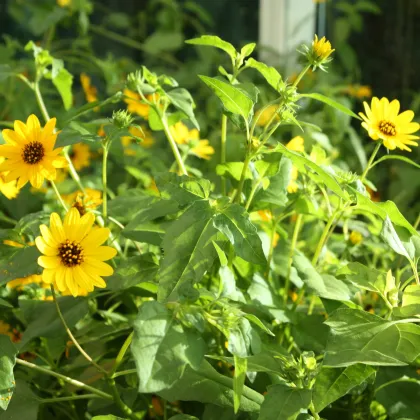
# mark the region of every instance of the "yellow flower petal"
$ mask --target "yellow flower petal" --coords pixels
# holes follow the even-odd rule
[[[86,252],[86,256],[94,258],[100,261],[105,261],[114,258],[117,253],[116,249],[108,246],[101,246],[97,248],[89,251],[90,252]]]
[[[82,265],[82,269],[84,269],[88,272],[90,272],[99,276],[109,276],[113,274],[114,272],[113,268],[109,265],[105,263],[94,258],[86,257]]]
[[[53,247],[51,247],[48,245],[47,244],[41,236],[40,236],[35,239],[35,243],[37,247],[41,253],[47,256],[54,256],[58,255],[58,249]]]
[[[51,269],[57,268],[59,267],[61,263],[61,259],[59,257],[55,256],[40,256],[38,259],[38,263],[41,267]]]

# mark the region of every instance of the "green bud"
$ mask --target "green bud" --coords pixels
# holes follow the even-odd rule
[[[115,126],[121,129],[127,128],[132,124],[133,120],[133,118],[130,113],[126,110],[119,110],[114,112],[112,117],[112,121]]]

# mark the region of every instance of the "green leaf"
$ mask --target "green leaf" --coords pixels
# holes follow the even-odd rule
[[[169,420],[200,420],[197,417],[184,414],[179,414],[170,418]]]
[[[173,106],[184,113],[194,125],[199,131],[200,129],[199,125],[195,117],[193,110],[195,106],[194,101],[190,93],[186,89],[182,88],[177,88],[165,93],[170,99]]]
[[[247,359],[239,357],[235,355],[234,358],[234,363],[235,367],[234,378],[233,388],[234,394],[234,411],[236,414],[239,410],[241,401],[242,393],[246,377],[247,367]]]
[[[247,124],[248,121],[248,117],[253,108],[254,104],[250,97],[239,89],[230,84],[215,78],[199,75],[200,79],[219,97],[226,111],[242,116],[242,117]]]
[[[73,103],[72,87],[73,81],[73,77],[64,67],[62,60],[58,60],[54,59],[53,62],[52,73],[51,71],[52,82],[58,91],[63,101],[64,106],[66,110],[70,109]]]
[[[226,267],[228,263],[228,261],[225,253],[215,241],[212,241],[213,245],[214,246],[219,258],[221,266],[224,267]]]
[[[11,248],[8,254],[1,257],[0,264],[0,285],[7,283],[9,281],[19,278],[26,277],[30,275],[37,274],[40,270],[37,260],[41,254],[35,246],[29,246],[31,247],[19,248]]]
[[[14,73],[11,68],[10,65],[6,64],[0,64],[0,82],[6,81],[5,80],[9,77],[14,75]]]
[[[395,321],[385,320],[373,314],[359,310],[351,309],[337,309],[325,322],[331,329],[324,360],[324,366],[339,367],[349,366],[357,363],[361,363],[380,366],[403,366],[413,362],[420,354],[420,326],[410,323],[405,320]]]
[[[250,222],[248,213],[246,211],[243,207],[237,204],[233,204],[221,210],[221,211],[214,219],[214,227],[226,236],[232,244],[235,250],[236,254],[245,260],[257,264],[262,265],[266,264],[266,259],[262,247],[261,240],[254,225]]]
[[[129,230],[126,228],[121,232],[123,236],[129,239],[139,242],[160,246],[164,237],[167,227],[172,223],[164,221],[160,223],[152,223],[150,222],[138,224],[131,230]]]
[[[318,93],[308,93],[306,94],[299,94],[299,99],[303,97],[305,97],[317,100],[322,102],[346,114],[350,116],[358,119],[361,120],[361,118],[352,111],[345,106],[338,102],[330,98]]]
[[[236,58],[237,53],[235,48],[230,43],[223,40],[217,36],[208,35],[204,35],[199,38],[195,38],[185,41],[186,43],[196,45],[210,46],[215,47],[221,49],[227,53],[231,58],[232,64]]]
[[[9,404],[15,388],[15,384],[13,371],[15,364],[16,356],[18,352],[16,348],[10,340],[9,336],[0,334],[0,406],[3,410],[7,409]]]
[[[292,161],[294,165],[296,165],[301,172],[305,173],[309,176],[315,180],[315,182],[324,184],[332,191],[340,197],[347,201],[349,197],[348,196],[347,192],[343,191],[336,179],[328,172],[316,163],[296,152],[292,151],[288,149],[283,145],[279,143],[273,151],[282,153],[284,155]],[[309,171],[309,167],[313,172]]]
[[[420,285],[410,285],[405,288],[402,298],[402,307],[394,308],[393,315],[399,317],[407,317],[418,316],[420,313]]]
[[[232,179],[236,181],[240,180],[243,168],[244,162],[227,162],[222,164],[218,164],[216,168],[216,173],[217,175]],[[251,171],[248,166],[245,173],[245,179],[252,179],[252,175]]]
[[[274,67],[268,66],[264,63],[251,58],[246,61],[246,66],[256,69],[265,79],[270,85],[272,87],[278,92],[279,92],[284,83],[283,84],[282,78],[278,71]]]
[[[13,308],[13,305],[12,305],[8,302],[5,300],[0,298],[0,307]]]
[[[233,379],[218,373],[207,361],[203,361],[199,369],[194,370],[188,366],[181,379],[174,384],[172,388],[159,392],[161,397],[170,401],[182,400],[183,401],[198,401],[204,403],[209,403],[224,407],[233,407]],[[247,412],[258,412],[264,399],[262,395],[244,385],[241,399],[240,410]]]
[[[140,307],[138,315],[133,325],[134,329],[134,334],[131,346],[131,351],[135,361],[139,380],[139,393],[155,393],[173,386],[182,376],[187,365],[198,369],[204,357],[205,347],[204,343],[200,337],[185,329],[175,319],[172,313],[167,310],[165,306],[155,301],[143,303]]]
[[[150,283],[154,282],[158,269],[158,265],[153,260],[152,254],[142,254],[144,255],[135,256],[123,261],[120,263],[112,276],[108,277],[106,281],[108,289],[115,291],[120,290],[124,290],[142,283]]]
[[[420,165],[408,158],[404,156],[400,155],[394,155],[390,154],[392,155],[386,155],[382,157],[375,161],[375,163],[370,167],[372,167],[378,164],[383,161],[388,160],[400,160],[405,162],[409,164],[418,168],[420,168]]]
[[[203,178],[199,179],[186,176],[179,176],[170,172],[158,174],[155,178],[156,185],[164,198],[172,199],[179,203],[180,206],[184,206],[198,200],[210,198],[209,197],[211,190],[211,182]]]
[[[245,317],[242,317],[237,320],[237,322],[229,328],[228,333],[228,344],[227,348],[229,352],[236,356],[244,358],[250,355],[251,349],[255,347],[255,345],[259,346],[260,344],[258,336],[252,328],[249,322]]]
[[[105,415],[95,416],[91,419],[93,420],[126,420],[126,419],[109,414],[110,415]]]
[[[362,194],[354,189],[349,187],[354,194],[356,195],[357,199],[357,208],[366,211],[370,212],[378,216],[383,220],[388,216],[392,222],[396,225],[402,226],[408,230],[412,235],[418,236],[417,231],[413,227],[405,218],[401,213],[394,202],[390,201],[376,203],[372,201],[366,196]]]
[[[152,106],[149,111],[149,118],[148,120],[149,126],[152,131],[160,131],[164,130],[164,126],[163,126],[161,118],[154,108]],[[180,111],[172,113],[167,113],[166,115],[167,123],[169,127],[184,119],[185,119],[185,113]]]
[[[94,134],[88,132],[83,134],[77,129],[73,126],[69,126],[60,131],[58,135],[55,147],[63,147],[84,142],[97,142],[101,139],[98,135]]]
[[[241,48],[240,54],[241,58],[245,58],[252,54],[256,46],[256,43],[249,43],[247,44]]]
[[[33,393],[29,385],[21,379],[17,379],[16,382],[14,394],[12,399],[8,407],[7,411],[0,413],[0,420],[37,420],[40,402],[40,398]]]
[[[63,327],[60,319],[57,315],[57,310],[55,304],[49,301],[42,301],[19,299],[19,306],[22,312],[24,318],[28,324],[23,334],[22,341],[17,345],[21,349],[34,338],[44,337],[49,338],[59,338],[64,340],[67,336],[67,332]],[[89,311],[87,299],[83,298],[63,297],[58,299],[58,303],[69,328],[73,328],[79,320],[86,316]]]
[[[312,400],[317,414],[330,404],[337,400],[348,393],[355,387],[360,385],[364,382],[376,372],[374,368],[370,366],[361,364],[357,364],[344,368],[333,368],[323,367],[317,376],[313,391],[313,395]]]
[[[150,53],[154,55],[159,54],[166,51],[175,51],[181,48],[184,40],[183,34],[180,32],[166,32],[157,30],[157,31],[153,33],[145,40],[143,45],[146,50]]]
[[[261,407],[261,411],[258,420],[295,420],[301,411],[308,408],[311,402],[311,397],[312,391],[308,389],[292,388],[283,384],[279,384],[269,387],[268,392]]]
[[[397,253],[406,257],[410,261],[414,259],[415,255],[415,249],[413,243],[409,242],[403,243],[399,237],[389,217],[387,216],[384,221],[381,233],[382,237],[389,246]]]
[[[212,266],[217,254],[212,242],[216,239],[217,231],[213,224],[214,216],[213,210],[207,201],[195,201],[179,219],[173,222],[167,231],[162,244],[164,251],[164,258],[158,273],[159,285],[158,300],[177,299],[178,296],[189,292],[193,284],[199,282],[207,270]]]

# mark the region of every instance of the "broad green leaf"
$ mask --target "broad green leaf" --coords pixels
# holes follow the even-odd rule
[[[39,418],[38,414],[40,402],[40,398],[32,391],[28,383],[20,379],[17,379],[13,396],[7,409],[5,412],[0,412],[0,420],[38,420]]]
[[[200,420],[197,417],[184,414],[179,414],[170,418],[169,420]]]
[[[72,88],[73,80],[73,76],[64,68],[62,60],[58,60],[54,59],[53,62],[52,73],[51,71],[52,82],[58,91],[63,101],[64,106],[66,110],[70,109],[72,105],[73,101]]]
[[[347,201],[349,197],[347,193],[343,191],[336,179],[329,173],[319,165],[302,155],[296,152],[292,151],[288,149],[283,145],[279,143],[273,151],[282,153],[293,162],[293,164],[297,166],[300,171],[307,174],[313,178],[316,182],[325,184],[328,188],[340,197]],[[309,168],[313,171],[309,171],[308,167]]]
[[[220,281],[222,282],[222,288],[220,296],[223,297],[228,298],[231,300],[245,303],[246,302],[242,292],[236,287],[236,283],[234,275],[231,269],[227,265],[227,258],[225,266],[222,265],[219,270]],[[212,242],[216,246],[216,242]]]
[[[322,102],[348,115],[352,117],[356,118],[360,120],[361,118],[352,111],[342,104],[330,98],[318,93],[308,93],[306,94],[299,94],[299,99],[303,97],[304,98],[309,98],[317,100]]]
[[[228,335],[228,343],[227,348],[229,352],[236,356],[244,358],[251,354],[251,348],[255,354],[256,353],[255,348],[260,346],[260,341],[259,337],[253,329],[249,322],[245,317],[240,317],[236,323],[229,328]]]
[[[239,410],[241,401],[242,393],[246,377],[247,367],[247,359],[239,357],[235,355],[234,358],[234,363],[235,367],[234,378],[233,388],[234,394],[234,411],[236,414]]]
[[[218,230],[213,226],[214,216],[213,210],[208,201],[195,201],[180,218],[173,222],[168,229],[164,238],[162,246],[164,251],[164,257],[158,273],[159,287],[158,299],[161,301],[177,299],[181,295],[189,293],[194,283],[199,282],[206,271],[210,268],[217,257],[217,253],[213,245],[212,241],[216,240]]]
[[[148,282],[150,283],[154,282],[158,269],[158,265],[154,262],[151,254],[142,254],[144,255],[135,256],[122,261],[118,266],[113,275],[106,278],[107,288],[111,290],[124,290],[142,283]]]
[[[211,191],[211,182],[203,178],[199,179],[185,176],[179,176],[170,172],[158,174],[155,178],[156,184],[163,198],[173,199],[182,206],[189,204],[197,200],[208,199]]]
[[[394,155],[390,154],[392,155],[386,155],[382,157],[375,161],[375,162],[372,166],[372,167],[386,160],[399,160],[409,164],[418,168],[420,168],[420,165],[410,159],[405,156],[401,155]]]
[[[8,302],[5,300],[0,298],[0,307],[13,308],[13,305],[12,305]]]
[[[131,346],[131,351],[135,361],[139,380],[139,393],[155,393],[173,386],[182,376],[187,365],[191,365],[194,369],[199,368],[204,356],[205,348],[204,343],[200,337],[185,329],[175,319],[172,313],[167,310],[165,306],[155,301],[143,303],[140,307],[138,315],[133,325],[134,329],[134,334]]]
[[[258,420],[295,420],[301,411],[308,408],[311,402],[311,397],[312,391],[308,389],[296,388],[298,387],[293,388],[283,384],[279,384],[269,387],[268,392],[261,407],[261,411]]]
[[[231,58],[233,63],[236,58],[236,50],[232,44],[223,40],[217,36],[209,35],[204,35],[199,38],[195,38],[185,41],[186,43],[196,45],[210,46],[215,47],[221,49],[227,53]]]
[[[246,211],[243,207],[237,204],[232,204],[225,208],[220,210],[220,212],[214,219],[213,224],[215,228],[225,235],[232,244],[237,255],[249,262],[262,265],[266,264],[266,259],[262,247],[261,240],[254,225],[250,222],[248,213]]]
[[[182,88],[177,88],[165,93],[170,99],[173,106],[184,113],[199,131],[200,127],[195,117],[193,110],[195,106],[194,101],[190,93],[186,89]]]
[[[420,354],[420,326],[404,320],[395,321],[385,320],[373,314],[359,310],[349,309],[337,309],[325,322],[331,329],[324,360],[324,366],[343,367],[359,363],[381,366],[403,366],[413,362]]]
[[[10,65],[6,64],[0,64],[0,82],[2,82],[14,74],[14,73],[11,68]]]
[[[160,246],[164,237],[167,228],[172,222],[165,221],[158,223],[149,222],[143,223],[139,223],[135,225],[131,231],[126,228],[121,232],[123,236],[134,241],[146,243],[154,245]]]
[[[417,231],[413,227],[405,218],[401,213],[397,207],[394,202],[390,201],[376,203],[372,201],[368,197],[353,189],[351,189],[357,198],[357,208],[363,210],[370,212],[378,216],[384,221],[388,215],[393,224],[401,226],[405,228],[413,235],[418,236]]]
[[[9,404],[15,388],[15,383],[13,371],[15,363],[15,359],[18,352],[16,348],[10,340],[9,336],[0,334],[0,409],[6,410]]]
[[[227,162],[223,164],[218,164],[216,168],[216,173],[217,175],[225,177],[238,181],[240,180],[244,164],[243,162]],[[252,179],[252,175],[251,171],[248,166],[245,173],[245,179]]]
[[[381,236],[390,247],[397,253],[404,256],[409,260],[413,260],[415,256],[415,249],[413,243],[409,242],[403,243],[399,237],[388,215],[383,222],[383,227],[381,232]]]
[[[17,344],[20,349],[24,348],[32,339],[41,337],[52,338],[60,338],[64,340],[67,336],[67,332],[63,327],[60,319],[57,315],[57,310],[54,302],[48,301],[42,301],[19,299],[19,305],[23,316],[28,325],[23,333],[22,340]],[[89,311],[87,299],[83,298],[63,297],[58,299],[59,306],[69,328],[73,328]]]
[[[241,48],[240,55],[243,58],[245,58],[252,54],[256,46],[256,43],[249,43],[247,44]]]
[[[318,314],[307,315],[306,313],[297,313],[291,323],[291,330],[295,341],[299,348],[306,351],[312,351],[318,353],[324,352],[328,337],[329,330],[325,323],[325,316]]]
[[[129,231],[134,230],[137,225],[146,223],[165,216],[176,213],[178,211],[179,207],[177,202],[173,200],[163,200],[156,197],[149,205],[142,208],[137,207],[139,210],[129,223],[126,225],[125,229]]]
[[[162,53],[166,51],[175,51],[182,47],[184,39],[182,32],[167,32],[158,30],[154,32],[145,40],[143,45],[147,52],[154,55]]]
[[[164,130],[164,126],[162,122],[161,118],[152,106],[149,111],[149,116],[148,120],[149,126],[152,131],[160,131]],[[185,113],[180,111],[175,112],[166,114],[167,123],[169,127],[184,119],[185,119]]]
[[[402,307],[394,308],[393,313],[394,316],[403,317],[407,317],[418,316],[420,313],[420,285],[410,285],[406,287],[403,293],[402,300]]]
[[[200,79],[219,97],[225,109],[229,112],[242,116],[244,121],[248,122],[248,117],[253,108],[254,104],[250,97],[232,85],[218,79],[200,75]]]
[[[323,367],[317,376],[313,390],[312,400],[317,414],[330,404],[347,394],[350,390],[360,385],[370,377],[376,373],[375,369],[371,366],[359,364],[357,364],[344,368],[335,368]]]
[[[246,61],[246,66],[256,69],[276,91],[279,91],[283,84],[281,75],[279,73],[274,67],[268,66],[264,63],[251,58]]]
[[[66,127],[58,133],[57,141],[55,147],[63,147],[84,142],[97,142],[101,139],[98,135],[87,132],[88,133],[83,134],[78,130],[73,127],[69,126],[70,127]]]
[[[228,261],[225,253],[215,241],[212,241],[213,245],[215,248],[219,258],[221,266],[224,267],[226,267],[228,263]]]
[[[158,392],[161,397],[171,401],[181,400],[184,401],[198,401],[204,403],[209,403],[224,407],[233,407],[233,379],[217,372],[207,361],[203,361],[199,369],[194,370],[188,366],[180,380],[175,383],[172,388]],[[264,398],[261,394],[245,386],[244,386],[241,399],[240,410],[247,412],[259,412],[262,403]]]
[[[37,260],[41,254],[35,246],[29,246],[31,247],[19,248],[13,248],[7,251],[11,252],[1,256],[0,265],[0,285],[7,283],[9,281],[19,278],[26,277],[33,274],[37,274],[40,270]]]

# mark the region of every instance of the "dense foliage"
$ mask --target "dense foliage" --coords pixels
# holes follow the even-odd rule
[[[0,144],[0,420],[95,419],[253,419],[257,420],[318,419],[420,419],[420,305],[418,207],[409,209],[416,182],[406,188],[406,180],[416,176],[420,166],[409,157],[418,140],[414,112],[401,109],[399,101],[374,97],[362,106],[361,99],[371,97],[370,87],[347,83],[333,67],[336,54],[346,67],[345,39],[337,46],[318,36],[297,51],[296,73],[288,74],[257,59],[254,42],[238,48],[216,36],[203,35],[209,16],[195,3],[150,2],[157,30],[150,34],[139,34],[136,24],[143,17],[105,11],[87,0],[60,0],[56,3],[39,1],[27,5],[11,2],[9,15],[21,22],[25,19],[35,40],[22,44],[8,36],[0,47],[1,123],[3,127]],[[384,200],[374,181],[384,168],[404,168],[404,175],[393,180],[404,211],[394,201]],[[95,44],[106,38],[143,52],[143,64],[121,56],[94,56]],[[184,33],[193,30],[201,35],[186,41],[184,65],[174,53],[184,45]],[[352,16],[378,10],[367,1],[355,3]],[[103,13],[101,25],[92,23]],[[148,35],[142,44],[133,39]]]

